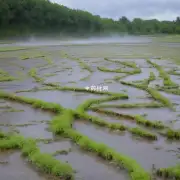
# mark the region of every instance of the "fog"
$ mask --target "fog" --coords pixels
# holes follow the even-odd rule
[[[78,45],[85,44],[102,44],[121,43],[125,44],[137,43],[146,43],[151,42],[151,38],[147,37],[140,36],[136,36],[122,35],[123,36],[118,35],[114,34],[116,35],[104,36],[94,36],[86,38],[67,38],[69,37],[63,38],[48,38],[36,37],[32,36],[29,38],[25,40],[20,40],[16,41],[10,45],[27,46],[50,46],[63,45],[67,45],[80,44]]]

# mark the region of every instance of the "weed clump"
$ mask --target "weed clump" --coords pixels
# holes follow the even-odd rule
[[[152,81],[153,81],[157,78],[156,77],[153,72],[150,72],[149,80]]]
[[[69,110],[64,110],[62,113],[62,114],[56,116],[52,119],[51,123],[51,127],[52,131],[56,134],[59,134],[64,133],[65,129],[69,129],[72,128],[74,116],[73,118],[73,114],[74,115],[73,111],[68,109]]]
[[[35,140],[30,138],[26,139],[23,137],[19,135],[14,134],[10,136],[9,136],[5,139],[1,139],[0,144],[0,149],[21,149],[22,153],[22,155],[28,158],[29,162],[30,162],[34,165],[40,170],[44,172],[52,175],[57,176],[66,180],[74,179],[73,178],[73,171],[71,167],[68,164],[64,163],[61,162],[55,159],[50,155],[49,154],[41,153],[36,144],[36,142]]]
[[[151,133],[147,131],[141,129],[137,127],[135,128],[130,128],[129,131],[133,134],[137,135],[141,137],[145,137],[152,140],[157,140],[157,135]]]
[[[0,70],[0,82],[11,81],[13,81],[17,79],[17,78],[12,77],[9,73],[1,69]]]
[[[177,166],[166,168],[161,168],[156,171],[156,174],[161,177],[170,178],[177,180],[179,180],[180,178],[180,164],[175,165]]]
[[[179,140],[180,138],[180,129],[179,131],[177,130],[168,129],[166,133],[164,134],[168,137],[167,138],[171,139],[175,139]]]
[[[29,75],[35,79],[37,83],[38,82],[43,82],[45,80],[43,79],[39,77],[38,77],[37,73],[37,69],[36,68],[32,68],[31,70],[30,68]]]

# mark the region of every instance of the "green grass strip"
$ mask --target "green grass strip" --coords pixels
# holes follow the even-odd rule
[[[6,99],[19,102],[21,103],[25,103],[31,105],[33,106],[31,107],[38,108],[44,110],[46,110],[51,111],[56,113],[60,113],[64,108],[58,104],[54,103],[44,102],[44,101],[32,98],[30,98],[18,96],[16,94],[3,92],[4,91],[0,91],[0,98]]]
[[[172,167],[166,168],[161,168],[157,170],[157,175],[161,177],[170,178],[177,180],[179,180],[180,178],[180,164],[176,164],[178,165]]]
[[[108,72],[121,73],[126,73],[131,75],[136,74],[137,74],[141,73],[141,69],[139,69],[137,68],[132,71],[128,71],[121,69],[108,69],[104,67],[97,67],[97,69],[104,72]]]
[[[140,115],[131,115],[119,113],[109,110],[106,110],[98,108],[93,107],[92,109],[91,107],[91,110],[98,113],[102,113],[108,115],[117,117],[122,118],[126,118],[128,120],[132,120],[136,122],[138,124],[140,124],[146,127],[154,128],[159,129],[163,129],[165,128],[165,124],[164,126],[161,121],[151,121],[146,119]]]
[[[92,109],[93,107],[98,108],[158,108],[163,107],[163,105],[159,103],[155,102],[150,102],[152,103],[143,103],[127,104],[104,104],[93,106]],[[91,107],[90,108],[91,110]]]
[[[170,100],[159,93],[156,89],[148,87],[145,85],[140,84],[136,84],[128,82],[121,81],[122,84],[130,86],[141,89],[146,91],[152,96],[154,100],[156,100],[160,102],[165,106],[170,108],[170,109],[174,110],[173,105]]]
[[[177,84],[172,81],[168,73],[164,71],[164,69],[159,65],[155,63],[154,63],[148,59],[147,58],[147,62],[150,64],[159,71],[159,76],[163,78],[164,86],[177,86]]]
[[[134,160],[122,154],[115,152],[116,151],[103,144],[98,143],[72,129],[68,127],[68,129],[66,123],[64,127],[63,126],[61,123],[61,120],[57,121],[59,122],[55,121],[55,128],[56,126],[55,130],[56,134],[58,134],[62,135],[71,139],[78,145],[83,149],[90,152],[94,153],[100,157],[106,160],[113,161],[117,163],[117,165],[123,166],[125,168],[129,171],[130,175],[132,180],[150,180],[150,175]],[[73,114],[69,115],[69,112],[67,111],[61,116],[64,116],[59,119],[63,119],[65,121],[69,122],[69,127],[70,125],[70,124],[73,120]],[[68,119],[64,119],[65,118],[65,117]]]
[[[21,149],[22,153],[22,155],[28,158],[29,162],[30,162],[43,172],[68,180],[73,179],[73,169],[67,164],[53,158],[54,157],[46,153],[41,153],[39,149],[36,144],[36,141],[33,139],[29,138],[25,139],[23,136],[17,135],[13,135],[4,139],[1,139],[0,144],[0,149],[4,150],[5,149]]]
[[[84,112],[91,106],[95,104],[96,104],[96,105],[101,103],[103,102],[114,101],[112,100],[127,99],[128,97],[129,96],[122,94],[117,94],[119,95],[104,98],[98,99],[90,99],[83,102],[83,103],[78,106],[76,110],[79,112]]]
[[[146,138],[150,140],[157,140],[157,135],[154,134],[150,132],[144,130],[140,128],[130,128],[122,124],[118,123],[111,123],[107,122],[100,118],[95,116],[90,115],[86,113],[83,113],[75,112],[75,116],[77,119],[81,119],[89,121],[92,123],[97,125],[101,127],[105,127],[110,129],[113,130],[126,131],[124,130],[131,132],[129,133],[134,134],[141,137]]]
[[[37,69],[35,68],[34,68],[30,69],[30,71],[28,73],[30,76],[36,80],[36,82],[43,82],[44,80],[44,79],[39,77],[37,74]]]

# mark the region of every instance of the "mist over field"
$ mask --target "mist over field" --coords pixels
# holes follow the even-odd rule
[[[30,36],[32,37],[25,39],[27,40],[19,40],[14,42],[14,45],[25,46],[44,46],[63,45],[68,45],[93,44],[107,44],[112,43],[141,43],[150,42],[153,40],[149,37],[143,37],[127,35],[122,35],[112,34],[112,35],[101,37],[103,36],[97,37],[99,36],[94,36],[86,38],[58,38],[50,38],[42,37],[41,38]]]

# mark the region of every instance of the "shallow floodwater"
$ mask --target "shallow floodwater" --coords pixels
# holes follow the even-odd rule
[[[156,88],[156,85],[163,86],[163,80],[159,75],[159,71],[147,62],[148,59],[162,67],[174,83],[180,86],[180,76],[169,74],[173,71],[180,72],[180,67],[176,64],[175,59],[179,58],[180,47],[178,45],[157,43],[152,38],[143,36],[118,36],[114,35],[111,37],[94,37],[85,39],[39,39],[31,38],[25,42],[21,41],[8,45],[0,45],[0,89],[21,96],[59,104],[65,108],[69,108],[74,110],[83,103],[91,99],[99,99],[108,97],[110,95],[101,95],[89,92],[74,91],[73,88],[79,88],[84,89],[88,87],[97,86],[103,91],[103,87],[107,87],[106,91],[114,93],[128,94],[128,99],[120,99],[113,101],[104,102],[101,104],[130,104],[159,102],[144,90],[122,84],[121,81],[130,82],[147,80],[151,72],[155,74],[155,79],[149,83],[149,87]],[[119,169],[111,163],[102,161],[94,155],[80,150],[78,146],[68,139],[64,139],[56,136],[51,132],[50,123],[52,119],[56,114],[36,109],[29,105],[17,102],[0,99],[0,129],[4,132],[15,132],[21,134],[26,138],[31,137],[42,141],[37,143],[42,153],[48,153],[52,155],[57,152],[67,152],[54,156],[55,159],[67,162],[76,170],[75,176],[75,180],[119,180],[129,180],[128,172]],[[156,130],[151,130],[125,118],[119,118],[98,113],[97,112],[87,111],[88,114],[100,118],[109,123],[120,123],[130,128],[135,127],[139,127],[144,130],[156,134],[159,140],[153,141],[147,140],[147,138],[135,136],[127,131],[122,133],[115,131],[111,131],[106,128],[97,126],[82,119],[75,119],[73,128],[97,142],[105,144],[111,148],[134,159],[146,170],[150,172],[154,163],[156,168],[160,168],[173,166],[180,162],[178,149],[180,146],[179,140],[169,140]],[[105,109],[124,114],[135,115],[141,115],[146,119],[152,121],[160,121],[172,128],[178,130],[180,129],[180,96],[162,91],[158,91],[176,107],[176,112],[174,112],[168,107],[158,108],[143,107],[139,108],[105,108]],[[45,180],[47,177],[41,175],[36,172],[36,168],[29,166],[27,162],[20,157],[20,152],[10,153],[0,153],[0,162],[6,161],[9,163],[0,163],[0,175],[2,180],[9,180],[14,179],[21,180]],[[135,69],[118,62],[124,62],[135,63],[137,67],[141,69],[141,73],[137,74],[127,74]],[[61,86],[71,87],[71,90],[62,91],[54,87],[50,88],[43,83],[55,83]],[[109,70],[114,70],[121,69],[127,71],[127,73],[110,72],[100,71],[100,67]],[[4,79],[4,76],[10,78],[10,79]],[[11,81],[11,77],[17,79]],[[21,50],[17,49],[21,45]],[[46,143],[49,139],[51,142]]]
[[[75,129],[79,131],[83,134],[100,143],[102,143],[106,144],[112,148],[123,154],[125,154],[131,157],[141,164],[145,169],[149,170],[151,169],[153,164],[158,168],[163,167],[167,167],[177,163],[178,161],[176,157],[171,153],[166,152],[164,149],[160,150],[156,150],[152,142],[150,143],[145,143],[145,142],[132,139],[130,135],[127,132],[125,135],[119,136],[121,135],[112,134],[103,130],[103,129],[93,127],[92,125],[76,122],[75,123]],[[162,146],[163,148],[163,143]]]
[[[108,180],[110,179],[115,180],[119,179],[124,180],[130,179],[129,178],[126,173],[122,171],[118,171],[118,169],[114,169],[109,165],[105,164],[101,161],[92,156],[85,153],[74,150],[67,155],[59,155],[55,158],[62,160],[71,164],[73,168],[77,171],[75,178],[75,179],[98,180]]]
[[[31,168],[26,161],[22,159],[19,152],[14,152],[16,153],[0,153],[0,161],[3,161],[8,163],[6,164],[0,164],[0,171],[1,179],[4,180],[25,180],[23,179],[30,180],[47,180],[48,178],[43,177]]]

